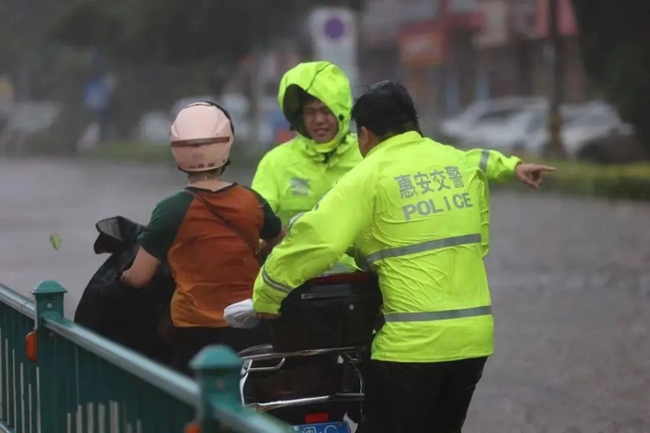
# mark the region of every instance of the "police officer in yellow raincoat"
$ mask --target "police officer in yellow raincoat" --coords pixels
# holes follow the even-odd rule
[[[421,136],[417,117],[412,100],[403,86],[390,82],[383,82],[373,87],[356,102],[352,114],[359,132],[358,148],[364,159],[342,178],[313,209],[296,220],[285,239],[269,256],[255,283],[253,301],[255,310],[266,318],[276,315],[284,298],[295,288],[328,268],[352,246],[377,275],[384,302],[382,308],[385,323],[373,340],[366,381],[366,431],[391,433],[430,431],[445,433],[460,432],[475,388],[481,377],[486,360],[493,352],[494,325],[484,259],[489,250],[489,203],[487,179],[484,172],[462,153]]]
[[[252,183],[252,188],[266,198],[274,212],[279,216],[285,227],[296,214],[309,211],[328,190],[346,173],[356,166],[362,159],[358,146],[356,134],[350,132],[350,111],[352,107],[352,94],[349,80],[336,65],[325,61],[300,63],[284,75],[279,86],[278,101],[288,122],[297,134],[295,138],[269,151],[260,162]],[[466,152],[465,156],[471,164],[481,167],[488,179],[498,181],[507,180],[513,177],[534,188],[539,186],[542,172],[550,168],[533,164],[523,164],[519,158],[507,157],[493,150],[474,149]]]

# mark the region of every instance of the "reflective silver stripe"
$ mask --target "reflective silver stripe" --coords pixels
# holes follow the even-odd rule
[[[263,268],[262,271],[262,277],[264,282],[271,287],[276,290],[280,291],[284,293],[289,293],[291,290],[291,288],[287,286],[276,281],[269,276],[265,268]]]
[[[401,256],[439,249],[449,247],[467,244],[481,243],[481,234],[471,234],[469,235],[465,235],[447,238],[401,247],[391,248],[373,253],[367,257],[367,261],[369,264],[373,264],[378,261],[388,258]]]
[[[464,309],[453,310],[434,312],[399,313],[389,314],[384,317],[386,322],[408,322],[431,321],[435,321],[489,315],[491,314],[491,306],[482,306],[484,307],[479,307]]]
[[[481,155],[481,159],[479,164],[479,168],[487,174],[488,163],[490,155],[490,150],[483,150]]]

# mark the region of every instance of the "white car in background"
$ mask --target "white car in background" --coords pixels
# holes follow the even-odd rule
[[[440,132],[445,136],[452,140],[460,142],[466,139],[467,135],[480,126],[500,125],[501,124],[526,107],[535,106],[540,106],[546,103],[545,98],[531,97],[506,97],[487,100],[483,100],[474,102],[464,111],[460,115],[444,120],[439,127]]]
[[[578,158],[588,145],[595,141],[615,137],[626,136],[630,137],[635,133],[632,126],[623,122],[613,107],[596,103],[584,105],[573,117],[563,117],[563,124],[561,132],[561,138],[568,157]],[[549,131],[545,128],[539,131],[529,139],[527,150],[536,155],[542,155],[543,151],[549,140]]]
[[[0,154],[9,153],[22,154],[27,139],[32,136],[40,134],[46,134],[50,129],[55,127],[59,121],[63,112],[63,108],[60,103],[52,101],[26,101],[12,104],[11,108],[11,112],[7,113],[6,123],[0,132]]]
[[[541,156],[549,141],[548,122],[548,104],[526,107],[500,122],[495,122],[480,124],[466,133],[458,145],[463,148],[490,148],[502,151],[506,153],[523,153]],[[610,137],[633,136],[633,126],[623,123],[613,107],[601,101],[593,101],[588,103],[576,105],[566,104],[561,107],[562,123],[562,141],[569,157],[579,157],[586,147],[592,145],[595,140],[602,140]]]
[[[545,133],[547,128],[548,116],[547,104],[540,104],[524,108],[500,122],[492,122],[488,124],[480,124],[467,133],[458,145],[463,148],[490,148],[510,153],[524,152],[529,153],[535,153],[533,147],[538,144],[532,138]],[[581,109],[577,106],[566,105],[561,108],[564,119],[571,119],[576,117]]]

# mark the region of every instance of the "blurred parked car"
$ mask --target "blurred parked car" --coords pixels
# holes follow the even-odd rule
[[[595,141],[600,142],[599,146],[607,146],[607,139],[612,138],[633,137],[634,131],[632,126],[622,121],[615,109],[610,106],[591,105],[587,104],[573,118],[564,118],[561,134],[563,144],[568,156],[574,158],[579,158],[583,157],[587,147]],[[536,155],[541,155],[549,140],[548,130],[543,129],[530,138],[527,150]]]
[[[466,139],[467,135],[480,126],[487,126],[493,124],[501,124],[526,107],[545,104],[545,98],[529,97],[506,97],[479,101],[475,102],[459,115],[445,120],[440,125],[440,131],[447,139],[457,143]]]
[[[547,105],[541,104],[523,108],[499,122],[493,122],[481,124],[466,132],[459,146],[465,148],[475,148],[480,147],[496,149],[510,153],[524,152],[529,153],[534,153],[534,147],[543,144],[533,139],[537,137],[547,137],[548,110]],[[575,105],[563,105],[561,109],[564,121],[569,122],[580,114],[581,108]]]
[[[614,108],[602,101],[592,101],[584,104],[565,104],[561,107],[562,121],[562,140],[568,156],[574,158],[591,158],[606,159],[607,147],[616,143],[618,147],[628,139],[632,140],[634,133],[632,126],[623,122]],[[480,123],[465,133],[459,144],[463,148],[492,148],[508,153],[523,153],[531,155],[541,156],[549,142],[548,121],[548,104],[537,104],[524,107],[498,122]]]
[[[21,154],[25,152],[31,140],[40,136],[41,140],[40,147],[46,148],[55,146],[47,143],[54,141],[51,137],[47,138],[47,134],[51,133],[59,121],[63,110],[61,104],[53,101],[29,101],[27,102],[20,102],[13,105],[0,135],[0,154]]]

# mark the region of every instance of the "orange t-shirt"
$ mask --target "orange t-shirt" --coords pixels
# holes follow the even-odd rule
[[[194,188],[187,188],[193,192],[182,191],[163,200],[154,209],[150,223],[138,239],[141,247],[161,261],[168,260],[177,286],[171,302],[171,312],[174,325],[178,327],[221,327],[228,326],[223,318],[223,310],[229,305],[252,297],[253,284],[261,267],[252,249],[262,239],[273,239],[281,233],[281,222],[264,199],[251,189],[234,184],[215,192]],[[192,194],[196,194],[209,203],[210,208]],[[215,216],[214,210],[227,224]],[[238,235],[229,225],[236,228]]]

